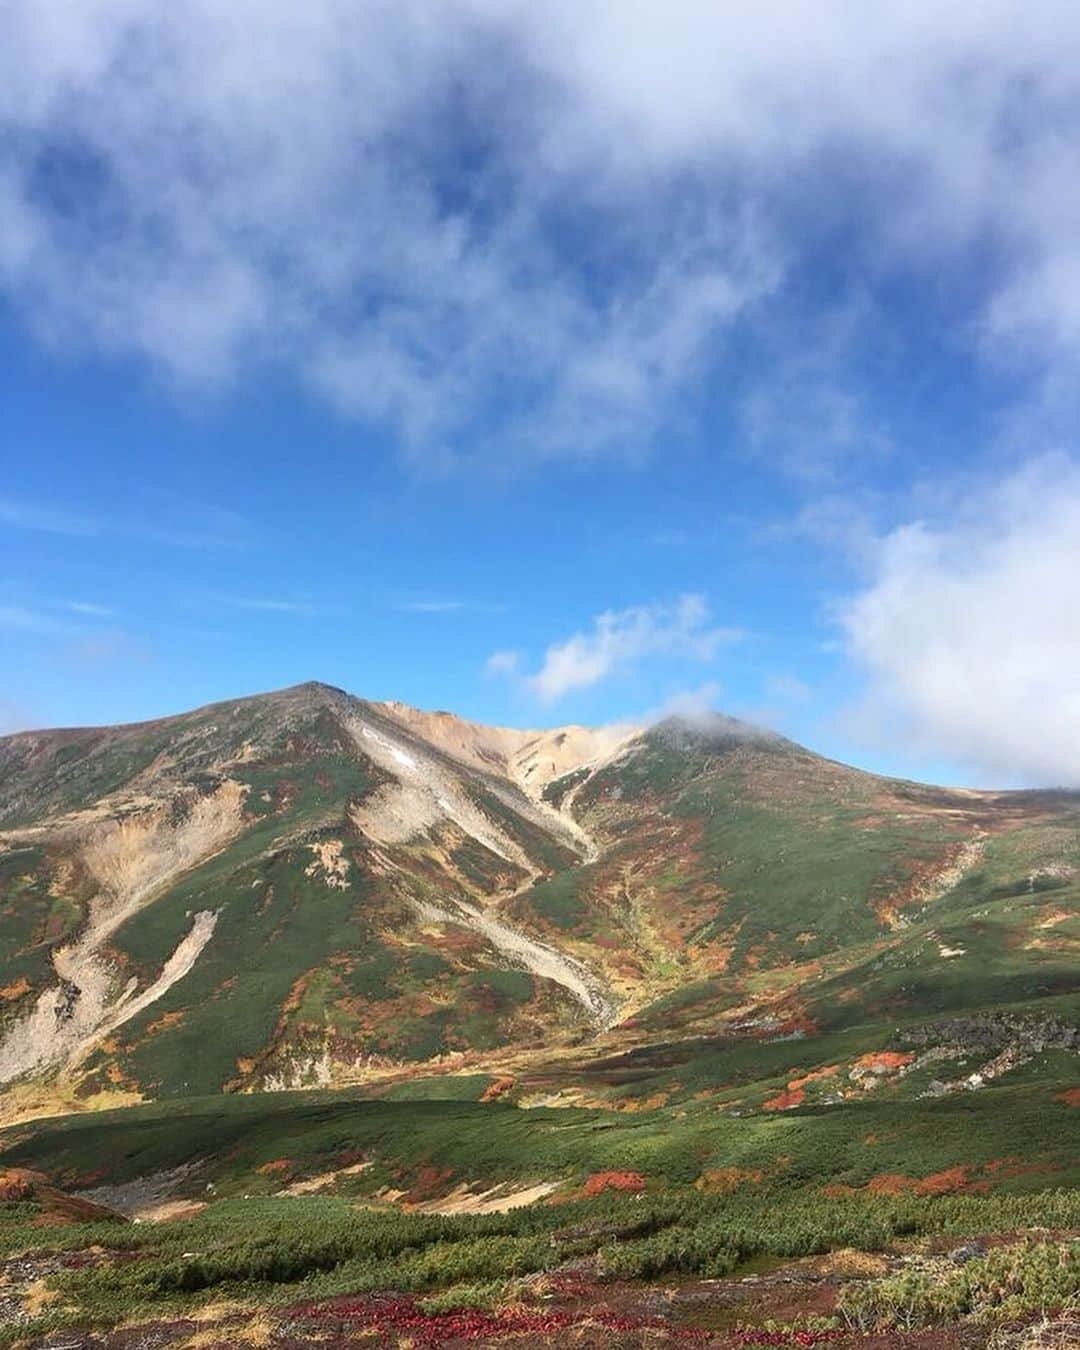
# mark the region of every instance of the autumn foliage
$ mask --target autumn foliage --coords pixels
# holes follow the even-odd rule
[[[641,1192],[645,1190],[646,1180],[642,1174],[632,1171],[609,1170],[592,1174],[584,1184],[583,1194],[587,1196],[595,1196],[607,1190],[613,1190],[627,1192]]]

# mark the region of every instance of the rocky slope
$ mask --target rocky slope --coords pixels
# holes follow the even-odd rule
[[[0,740],[0,1116],[166,1095],[363,1081],[506,1060],[614,1053],[700,1035],[785,1036],[839,1030],[861,1023],[1066,998],[1075,990],[1080,798],[1067,794],[957,792],[885,780],[822,759],[782,739],[719,717],[705,723],[527,732],[485,727],[312,684],[133,726],[20,734]]]

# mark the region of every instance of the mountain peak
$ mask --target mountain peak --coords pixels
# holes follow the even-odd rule
[[[696,744],[721,745],[726,749],[741,744],[772,748],[801,748],[778,733],[754,723],[719,712],[690,713],[675,714],[653,725],[649,730],[650,735],[667,742],[691,741]]]
[[[642,731],[638,726],[619,724],[597,727],[570,725],[546,729],[520,729],[476,723],[445,711],[425,711],[397,701],[371,705],[411,733],[472,768],[503,773],[531,794],[540,791],[550,781],[582,767],[601,762]]]

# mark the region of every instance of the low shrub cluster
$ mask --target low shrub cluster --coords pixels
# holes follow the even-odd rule
[[[68,1267],[48,1277],[63,1313],[50,1310],[48,1327],[106,1325],[167,1310],[184,1313],[216,1299],[249,1300],[267,1308],[386,1293],[421,1300],[444,1294],[443,1310],[463,1300],[478,1310],[497,1306],[499,1291],[514,1280],[556,1270],[570,1261],[591,1260],[601,1276],[613,1280],[722,1276],[757,1257],[799,1257],[841,1248],[877,1250],[901,1237],[945,1233],[960,1237],[1043,1225],[1061,1230],[1080,1227],[1080,1196],[1067,1190],[1022,1196],[825,1196],[810,1191],[769,1207],[750,1192],[711,1195],[689,1189],[632,1195],[609,1190],[557,1206],[538,1205],[503,1214],[446,1216],[360,1209],[342,1197],[282,1197],[219,1201],[195,1217],[166,1224],[38,1229],[17,1203],[7,1207],[7,1223],[0,1221],[0,1251],[71,1253]],[[853,1325],[902,1325],[926,1317],[968,1315],[994,1303],[1004,1308],[1046,1308],[1075,1290],[1075,1256],[1059,1267],[1059,1247],[1035,1244],[1021,1256],[996,1252],[949,1271],[947,1279],[914,1273],[906,1285],[885,1279],[845,1295],[845,1314]],[[0,1345],[10,1344],[14,1334],[0,1328]]]
[[[1080,1242],[1029,1241],[996,1248],[959,1266],[943,1262],[919,1264],[890,1277],[844,1286],[837,1309],[852,1329],[865,1330],[893,1328],[905,1331],[963,1317],[1008,1319],[1036,1313],[1046,1316],[1071,1306],[1080,1298]]]
[[[524,1334],[550,1336],[573,1327],[590,1326],[606,1332],[638,1332],[663,1329],[665,1343],[707,1344],[713,1340],[711,1333],[691,1328],[670,1328],[659,1319],[624,1315],[598,1308],[585,1315],[565,1309],[533,1310],[516,1306],[492,1310],[473,1306],[451,1305],[433,1308],[430,1301],[398,1296],[339,1300],[328,1304],[305,1305],[288,1310],[288,1321],[362,1333],[367,1331],[406,1333],[408,1344],[415,1347],[437,1347],[461,1341],[486,1343]],[[791,1350],[809,1350],[844,1334],[835,1330],[754,1330],[732,1333],[727,1342],[735,1350],[751,1350],[755,1347],[787,1347]]]

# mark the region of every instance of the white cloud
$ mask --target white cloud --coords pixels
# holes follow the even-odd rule
[[[417,0],[199,1],[172,7],[141,0],[39,0],[0,11],[0,285],[46,342],[137,354],[184,387],[216,387],[265,364],[292,371],[350,414],[394,423],[424,460],[450,461],[462,426],[485,426],[505,453],[592,453],[642,444],[689,402],[732,325],[779,297],[810,241],[856,220],[863,246],[849,262],[869,283],[891,266],[961,264],[977,245],[989,261],[969,329],[988,351],[1072,361],[1080,344],[1080,194],[1072,164],[1079,123],[1080,9],[1054,0],[1034,8],[1006,0],[948,5],[881,0],[870,25],[851,0],[665,0],[468,0],[436,7]],[[815,415],[846,455],[863,442],[843,385],[817,399]]]
[[[1080,785],[1080,463],[1056,456],[1043,458],[1000,483],[971,494],[951,518],[936,524],[916,522],[895,530],[882,541],[872,582],[842,610],[848,651],[868,677],[868,692],[853,718],[856,728],[885,740],[961,760],[980,774],[1029,783]]]
[[[319,617],[332,612],[326,608],[307,601],[283,598],[226,595],[218,597],[220,603],[229,608],[242,610],[254,613],[275,614],[300,617]]]
[[[504,604],[450,597],[415,597],[395,602],[394,606],[399,612],[420,615],[445,615],[469,613],[483,615],[503,614],[507,608]]]
[[[702,683],[696,687],[680,691],[670,696],[636,720],[647,726],[673,717],[692,722],[711,721],[716,715],[719,702],[723,694],[723,686],[719,681],[711,680]]]
[[[813,698],[813,690],[805,681],[790,673],[778,673],[769,677],[766,683],[766,696],[771,700],[787,704],[803,704]]]
[[[87,514],[35,503],[0,497],[0,524],[13,528],[80,537],[96,535],[103,530],[103,522]]]
[[[491,676],[516,676],[519,670],[521,659],[521,652],[507,649],[494,652],[488,658],[485,664],[485,673]]]
[[[116,609],[98,603],[81,601],[62,601],[59,607],[72,613],[82,616],[98,618],[116,618]]]
[[[450,599],[419,599],[402,601],[396,607],[400,612],[418,614],[444,614],[459,613],[472,607],[466,601]]]
[[[701,595],[684,595],[671,605],[659,602],[600,614],[593,621],[591,629],[549,646],[539,671],[523,677],[524,686],[544,703],[552,703],[571,691],[588,688],[612,676],[629,672],[645,660],[656,658],[679,659],[706,662],[713,660],[721,646],[742,636],[737,630],[711,625],[707,603]],[[520,667],[515,653],[501,653],[489,658],[487,669],[515,675]]]

